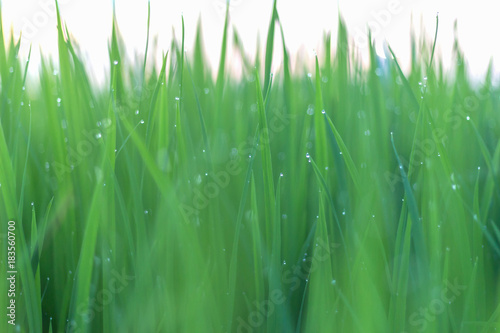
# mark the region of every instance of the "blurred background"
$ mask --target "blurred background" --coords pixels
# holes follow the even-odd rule
[[[331,32],[335,41],[339,11],[345,20],[351,37],[363,58],[367,52],[367,30],[369,26],[377,44],[378,54],[383,57],[383,42],[387,41],[400,59],[402,65],[408,64],[410,55],[410,33],[412,25],[418,37],[423,34],[432,37],[435,27],[435,17],[439,12],[440,23],[438,41],[438,51],[446,64],[450,63],[454,38],[454,21],[458,22],[456,32],[469,64],[469,68],[474,78],[481,79],[491,59],[498,61],[500,57],[500,45],[494,37],[494,31],[500,31],[500,21],[496,17],[496,1],[478,0],[472,2],[445,0],[340,0],[336,1],[314,0],[287,0],[278,2],[278,10],[284,29],[286,41],[292,56],[312,56],[315,48],[321,44],[324,32]],[[197,23],[201,19],[205,50],[214,68],[218,65],[226,5],[226,0],[185,0],[181,1],[151,0],[151,37],[157,37],[157,55],[169,49],[172,36],[181,37],[181,15],[184,15],[186,31],[186,49],[188,53],[194,41]],[[112,0],[59,0],[60,9],[65,22],[87,58],[94,77],[99,80],[103,79],[109,65],[108,42],[111,31],[113,4]],[[1,0],[4,27],[7,32],[12,28],[16,39],[22,34],[21,57],[26,57],[30,46],[34,45],[31,70],[37,72],[41,49],[44,54],[57,54],[56,18],[54,0]],[[264,44],[272,8],[272,0],[232,0],[230,4],[230,26],[238,31],[246,51],[251,55],[255,55],[258,35]],[[116,0],[115,5],[119,28],[126,42],[127,50],[132,59],[144,52],[146,36],[148,0]],[[279,66],[281,47],[276,47],[274,68]],[[276,38],[277,45],[281,43],[280,38]]]

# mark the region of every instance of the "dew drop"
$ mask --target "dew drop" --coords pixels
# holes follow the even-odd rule
[[[314,107],[313,105],[309,105],[307,111],[306,111],[308,115],[313,115],[314,113]]]

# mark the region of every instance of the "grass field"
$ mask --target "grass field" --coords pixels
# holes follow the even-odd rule
[[[121,39],[115,18],[109,46],[110,72],[106,85],[98,85],[91,79],[79,49],[57,13],[59,52],[57,59],[44,56],[37,77],[27,77],[29,54],[18,54],[20,43],[0,29],[0,216],[1,226],[0,332],[447,332],[495,332],[500,325],[499,263],[500,259],[500,87],[494,84],[492,65],[481,82],[472,82],[457,40],[455,44],[452,71],[447,70],[434,48],[439,29],[427,39],[411,37],[412,67],[403,71],[397,63],[397,50],[387,49],[387,59],[378,57],[370,42],[370,66],[363,66],[340,18],[337,36],[311,36],[323,42],[314,61],[292,63],[275,3],[265,43],[256,57],[249,57],[226,16],[219,68],[213,72],[204,54],[200,28],[193,50],[184,54],[184,27],[156,67],[148,55],[148,44],[142,61],[131,61],[124,56],[126,41]],[[275,41],[283,48],[284,59],[273,59],[278,70],[271,74]],[[230,69],[234,60],[243,62],[243,76],[238,79]],[[15,326],[8,307],[15,299]],[[15,269],[15,291],[9,277]],[[231,39],[237,55],[228,46]]]

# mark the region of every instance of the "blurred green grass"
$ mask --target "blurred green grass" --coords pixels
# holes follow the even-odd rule
[[[275,1],[263,58],[249,58],[226,15],[219,69],[214,76],[204,53],[200,26],[192,53],[184,54],[184,22],[180,41],[174,40],[157,68],[148,60],[149,34],[143,63],[128,61],[115,17],[109,46],[110,70],[107,87],[92,82],[79,50],[58,14],[59,59],[43,58],[38,77],[27,79],[28,62],[19,53],[20,41],[0,30],[0,132],[1,308],[7,308],[7,221],[16,221],[18,281],[16,327],[9,325],[5,316],[0,323],[0,332],[390,332],[494,332],[500,323],[499,289],[500,145],[499,87],[495,85],[492,65],[480,83],[471,81],[459,43],[455,41],[452,73],[445,69],[442,59],[434,55],[433,40],[411,38],[413,56],[409,73],[402,72],[393,49],[387,48],[385,58],[379,57],[370,41],[370,65],[361,66],[341,17],[335,46],[330,35],[324,36],[323,47],[313,63],[299,62],[293,72]],[[231,75],[228,42],[231,38],[244,66],[241,79]],[[282,44],[284,58],[277,72],[271,73],[275,38]]]

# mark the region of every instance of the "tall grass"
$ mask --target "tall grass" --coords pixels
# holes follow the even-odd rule
[[[434,40],[412,38],[414,56],[409,73],[402,70],[397,61],[397,50],[387,49],[387,58],[380,58],[370,41],[370,65],[364,67],[356,56],[343,21],[339,19],[336,47],[328,34],[313,62],[299,62],[293,67],[275,2],[273,7],[263,59],[248,57],[227,15],[219,66],[215,76],[205,59],[200,27],[193,52],[184,53],[184,24],[181,35],[162,56],[160,69],[149,60],[149,33],[143,63],[128,60],[115,16],[109,45],[110,69],[107,86],[96,85],[90,78],[79,49],[57,12],[59,58],[43,57],[38,77],[26,78],[30,55],[19,54],[20,41],[0,30],[0,217],[2,228],[0,278],[1,309],[7,308],[7,221],[16,221],[17,294],[16,327],[2,314],[0,332],[432,332],[494,332],[500,323],[499,287],[500,149],[500,89],[493,82],[492,65],[480,83],[471,82],[459,43],[455,42],[452,72],[447,71],[434,49]],[[244,67],[241,80],[231,75],[230,38]],[[274,40],[281,42],[284,55],[279,70],[271,74]]]

